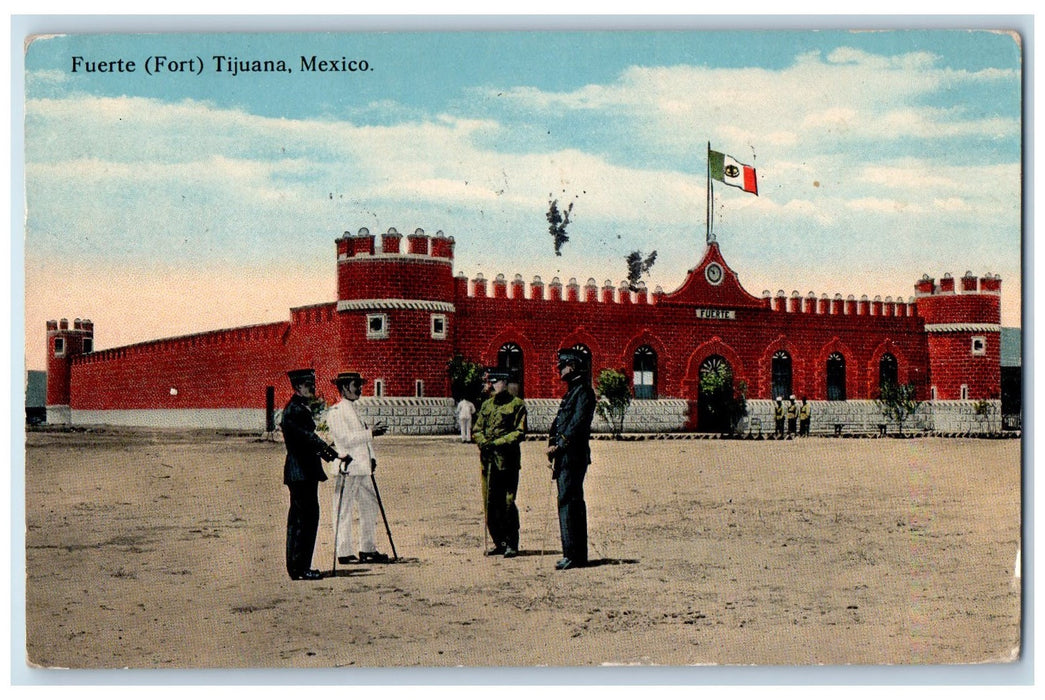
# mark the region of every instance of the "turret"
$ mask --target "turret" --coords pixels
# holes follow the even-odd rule
[[[355,234],[347,233],[336,241],[338,270],[337,279],[337,306],[341,327],[340,357],[345,367],[351,367],[373,379],[364,387],[364,392],[388,397],[448,396],[446,365],[452,356],[454,300],[464,279],[455,281],[452,270],[454,239],[439,231],[432,237],[419,227],[405,237],[392,227],[378,237],[363,227]],[[400,368],[393,374],[388,374],[393,367]]]
[[[1001,329],[1000,306],[1001,278],[989,273],[981,279],[968,272],[958,281],[947,272],[937,283],[926,274],[916,283],[917,313],[924,321],[928,338],[930,398],[941,400],[969,400],[996,399],[1000,397],[1000,333]]]
[[[88,319],[76,318],[71,324],[64,318],[59,321],[49,320],[46,325],[47,359],[47,379],[46,402],[47,422],[54,424],[71,424],[70,394],[71,380],[71,367],[73,358],[93,352],[93,323]]]

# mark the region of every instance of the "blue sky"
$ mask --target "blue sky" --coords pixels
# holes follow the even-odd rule
[[[627,274],[623,257],[633,250],[659,253],[646,284],[673,290],[704,251],[706,143],[758,169],[759,197],[717,186],[714,229],[724,255],[748,291],[908,297],[921,274],[996,273],[1003,277],[1003,324],[1021,326],[1021,61],[1019,41],[1011,34],[956,30],[896,31],[451,32],[437,33],[102,35],[58,36],[34,41],[25,54],[26,367],[43,368],[46,319],[84,317],[95,321],[97,349],[160,337],[287,318],[287,307],[335,299],[334,239],[346,230],[444,231],[456,239],[455,272],[620,281]],[[214,55],[285,60],[294,72],[231,76],[214,72]],[[569,242],[556,257],[544,217],[550,196],[575,203]],[[300,56],[368,61],[368,72],[315,74],[300,71]],[[145,74],[144,61],[153,55],[202,59],[203,74]],[[134,74],[71,73],[72,57],[137,62]]]

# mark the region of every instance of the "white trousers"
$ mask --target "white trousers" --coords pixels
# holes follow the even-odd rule
[[[472,423],[472,416],[462,418],[459,418],[460,432],[461,430],[460,437],[462,441],[471,441]]]
[[[377,551],[375,539],[376,533],[376,520],[379,515],[379,509],[376,492],[370,475],[338,475],[334,479],[333,507],[334,519],[334,532],[337,545],[336,557],[347,556],[363,552],[372,552]],[[353,549],[353,505],[358,514],[359,522],[358,535],[358,549]]]

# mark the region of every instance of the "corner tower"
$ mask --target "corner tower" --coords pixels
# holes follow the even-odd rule
[[[452,271],[454,239],[439,232],[430,237],[420,228],[405,237],[393,227],[378,237],[363,228],[355,235],[347,233],[337,240],[338,288],[337,307],[340,323],[340,356],[345,367],[362,372],[370,381],[364,388],[364,394],[394,397],[449,396],[449,385],[446,368],[452,356],[455,307],[453,301],[454,288]]]
[[[979,279],[969,271],[958,281],[947,272],[938,282],[926,275],[915,284],[918,315],[924,320],[929,358],[929,380],[932,398],[938,400],[975,400],[1000,398],[1000,338],[1001,326],[1000,311],[1001,277],[988,273]]]
[[[59,321],[49,320],[46,325],[47,365],[46,413],[48,424],[71,424],[70,396],[71,392],[71,369],[72,359],[83,354],[93,352],[93,323],[89,320],[74,319],[71,328],[69,321],[63,318]]]

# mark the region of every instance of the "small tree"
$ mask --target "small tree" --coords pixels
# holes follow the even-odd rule
[[[620,439],[623,431],[624,419],[632,398],[626,375],[622,372],[611,369],[602,369],[598,375],[596,382],[596,391],[598,398],[596,408],[600,416],[608,422],[614,439]]]
[[[484,366],[466,359],[461,354],[457,354],[448,362],[447,370],[451,383],[451,392],[455,402],[464,398],[470,401],[478,407],[482,402],[483,379]]]
[[[741,421],[747,414],[746,394],[747,386],[745,381],[739,381],[734,384],[732,372],[728,366],[723,364],[711,370],[702,372],[700,378],[700,391],[706,398],[707,410],[713,417],[715,427],[725,424],[724,433],[735,434]]]
[[[875,402],[880,411],[887,420],[896,420],[899,427],[899,434],[903,435],[903,422],[917,411],[922,402],[916,398],[916,386],[912,383],[902,385],[887,381],[881,386],[879,398]]]
[[[974,410],[976,415],[981,416],[986,424],[988,433],[992,433],[996,432],[991,422],[991,418],[996,412],[996,405],[991,401],[987,399],[982,399],[974,402]]]

